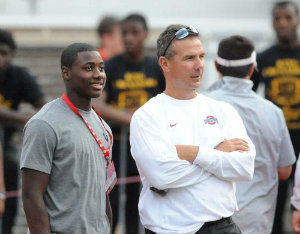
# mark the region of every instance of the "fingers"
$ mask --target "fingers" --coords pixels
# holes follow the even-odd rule
[[[246,141],[242,139],[235,138],[235,139],[226,140],[219,144],[216,148],[218,150],[225,152],[234,152],[232,151],[246,152],[250,150],[250,148],[247,142],[248,141]]]

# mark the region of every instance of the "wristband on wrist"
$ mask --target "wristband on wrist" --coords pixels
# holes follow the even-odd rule
[[[6,198],[6,192],[2,190],[0,190],[0,198],[1,200],[5,200]]]

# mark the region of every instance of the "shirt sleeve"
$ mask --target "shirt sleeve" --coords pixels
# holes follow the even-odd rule
[[[284,116],[281,110],[280,111],[280,122],[281,132],[280,134],[281,138],[280,147],[280,151],[278,163],[278,167],[284,167],[292,165],[296,160],[295,154],[291,140]]]
[[[254,162],[256,153],[254,145],[251,140],[248,136],[244,125],[242,120],[237,112],[233,107],[228,104],[223,104],[227,107],[223,109],[223,118],[224,124],[220,127],[222,127],[227,140],[237,138],[246,140],[248,143],[251,151],[245,152],[240,152],[236,151],[230,152],[224,152],[214,149],[209,148],[201,145],[199,147],[199,151],[194,163],[200,166],[204,169],[213,174],[221,179],[232,181],[248,181],[252,179],[254,171]]]
[[[34,77],[25,69],[21,69],[23,70],[20,70],[18,75],[21,76],[22,84],[21,96],[22,100],[23,100],[35,106],[37,102],[43,98],[44,98],[45,95],[41,88]]]
[[[141,111],[137,112],[133,116],[130,126],[130,135],[131,151],[132,155],[135,160],[141,175],[144,176],[151,186],[162,190],[172,188],[186,187],[200,182],[210,174],[206,172],[200,167],[192,164],[185,160],[180,160],[177,153],[176,148],[171,142],[168,132],[165,129],[162,123],[156,118],[149,114],[146,114]]]
[[[50,174],[52,166],[52,162],[54,153],[56,146],[57,138],[52,128],[44,121],[34,119],[36,120],[32,120],[25,126],[23,136],[23,144],[22,151],[21,155],[20,168],[27,168],[39,171]]]
[[[300,161],[299,157],[297,161],[295,176],[293,192],[293,194],[291,198],[291,203],[299,212],[300,210]]]

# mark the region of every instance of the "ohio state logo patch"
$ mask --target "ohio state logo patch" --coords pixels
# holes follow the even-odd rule
[[[205,120],[204,121],[205,124],[213,125],[217,123],[218,123],[217,117],[216,119],[214,116],[207,116]]]

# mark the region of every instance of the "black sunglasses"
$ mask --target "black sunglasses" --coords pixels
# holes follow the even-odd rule
[[[175,37],[179,40],[186,38],[191,32],[195,34],[198,34],[198,31],[193,27],[185,27],[187,28],[182,28],[178,30],[169,42],[164,51],[162,55],[163,56],[165,56],[166,52],[169,47],[171,43],[175,38]]]

